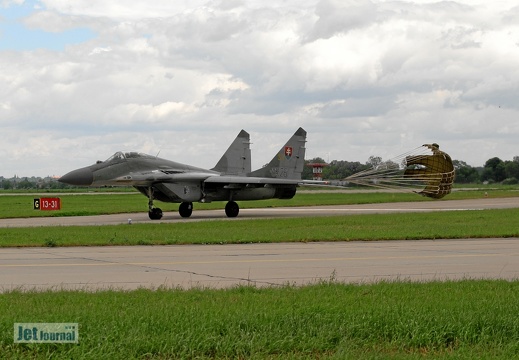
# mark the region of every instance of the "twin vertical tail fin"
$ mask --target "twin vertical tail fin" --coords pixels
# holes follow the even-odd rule
[[[223,174],[234,175],[241,175],[245,176],[246,174],[251,172],[251,162],[250,139],[250,135],[246,131],[242,130],[241,131],[233,142],[212,170],[217,171]]]
[[[307,133],[303,128],[299,128],[283,147],[277,153],[267,166],[252,172],[247,176],[270,178],[274,178],[296,180],[300,180],[304,167],[306,137]]]

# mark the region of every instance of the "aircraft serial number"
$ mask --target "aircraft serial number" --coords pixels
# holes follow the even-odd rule
[[[288,169],[283,167],[275,167],[270,170],[272,177],[279,178],[287,178],[288,176]]]

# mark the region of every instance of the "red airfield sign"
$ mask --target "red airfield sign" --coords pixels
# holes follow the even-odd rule
[[[38,199],[34,199],[34,210],[44,210],[49,211],[60,210],[61,208],[61,199],[59,198],[40,198]]]

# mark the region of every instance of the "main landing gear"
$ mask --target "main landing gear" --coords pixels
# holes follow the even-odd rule
[[[226,205],[225,208],[225,212],[228,217],[233,218],[238,216],[239,212],[239,207],[237,203],[233,201],[229,201]]]
[[[179,213],[181,217],[186,218],[190,217],[192,213],[193,209],[193,205],[192,202],[182,202],[179,207]]]
[[[155,208],[153,204],[154,199],[153,192],[153,188],[149,187],[147,190],[147,194],[149,199],[148,205],[149,209],[148,215],[151,220],[160,220],[163,216],[163,211],[159,208]],[[233,201],[228,201],[225,207],[225,212],[228,218],[232,218],[237,217],[239,213],[239,205]],[[187,218],[191,216],[193,211],[193,202],[181,202],[179,208],[179,215],[184,218]]]
[[[193,211],[193,203],[191,202],[182,202],[179,207],[179,215],[184,218],[187,218],[191,216]],[[225,208],[225,212],[227,216],[231,218],[236,217],[238,216],[239,212],[239,207],[237,203],[233,201],[229,201],[226,205]]]

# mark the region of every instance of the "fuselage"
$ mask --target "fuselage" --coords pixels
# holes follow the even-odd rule
[[[90,186],[94,187],[111,186],[133,186],[147,197],[152,189],[154,198],[161,201],[178,203],[187,202],[202,202],[238,200],[258,200],[274,198],[289,199],[296,194],[296,185],[290,184],[271,185],[267,184],[221,184],[213,182],[209,183],[204,182],[207,178],[224,175],[219,172],[192,166],[135,152],[118,152],[105,161],[99,161],[95,164],[72,171],[60,178],[61,182],[79,186]]]

